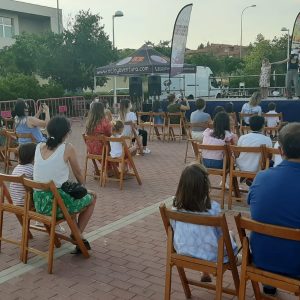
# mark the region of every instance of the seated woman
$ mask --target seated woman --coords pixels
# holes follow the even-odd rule
[[[97,136],[104,135],[110,138],[112,131],[112,125],[109,119],[105,115],[104,106],[102,102],[94,102],[88,114],[88,117],[86,125],[86,135]],[[103,146],[102,142],[98,141],[93,141],[89,140],[91,141],[87,141],[87,145],[88,151],[91,154],[101,155]],[[96,176],[100,176],[100,172],[97,165],[96,161],[92,159],[94,166],[95,170],[94,172]]]
[[[216,114],[213,123],[213,129],[206,129],[203,133],[203,145],[219,145],[223,146],[227,143],[236,144],[237,142],[237,136],[230,132],[230,122],[229,115],[225,112],[220,112]],[[223,159],[224,153],[221,151],[203,150],[202,153],[203,163],[207,168],[211,168],[222,169],[223,167]]]
[[[72,144],[65,142],[71,130],[69,121],[65,117],[57,116],[50,120],[47,126],[47,131],[49,136],[46,143],[37,144],[34,161],[33,179],[38,182],[47,183],[50,181],[54,182],[63,201],[69,213],[72,214],[79,213],[78,221],[74,220],[79,229],[82,234],[93,212],[96,201],[96,195],[92,192],[88,192],[87,195],[80,199],[75,199],[61,189],[62,184],[69,180],[69,164],[76,179],[80,184],[84,184],[84,178],[81,172],[75,147]],[[47,191],[35,191],[33,197],[34,205],[37,212],[47,215],[51,215],[53,196],[51,192]],[[82,237],[84,243],[89,251],[91,248],[87,240]],[[81,252],[79,248],[76,245],[76,249],[71,253],[76,254]],[[57,212],[57,217],[60,218],[63,216],[61,211],[59,208]]]
[[[242,107],[241,113],[248,114],[255,114],[260,115],[262,114],[262,110],[260,104],[262,97],[260,93],[258,92],[254,92],[251,97],[248,103],[245,103]],[[250,117],[244,117],[244,119],[242,120],[240,120],[244,126],[249,126],[249,121]]]
[[[42,133],[40,128],[45,128],[50,120],[49,107],[45,104],[41,105],[37,113],[34,117],[28,116],[28,106],[26,102],[22,99],[18,99],[16,103],[14,111],[15,115],[15,129],[17,134],[31,134],[35,139],[37,143],[44,142],[46,141],[46,137]],[[17,141],[20,144],[32,142],[30,138],[21,138]],[[40,120],[39,117],[42,112],[46,113],[45,114],[45,120]]]

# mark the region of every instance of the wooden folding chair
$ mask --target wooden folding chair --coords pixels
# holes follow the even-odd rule
[[[171,141],[176,141],[176,137],[177,139],[178,137],[179,141],[182,140],[183,136],[183,130],[185,130],[185,122],[184,117],[182,112],[177,112],[179,113],[167,113],[167,127],[168,141],[173,140]]]
[[[295,294],[299,300],[300,298],[300,279],[293,278],[262,270],[254,265],[252,262],[252,258],[249,244],[249,240],[246,234],[246,230],[269,236],[287,240],[296,241],[300,242],[300,230],[258,222],[244,217],[239,213],[235,218],[236,225],[238,230],[239,236],[242,243],[242,260],[240,285],[239,294],[239,300],[245,300],[246,287],[247,281],[250,280],[255,294],[255,299],[259,300],[262,299],[274,299],[274,297],[270,297],[261,294],[258,282],[267,285],[268,285],[282,289]]]
[[[258,147],[242,147],[234,146],[230,145],[230,151],[229,149],[230,157],[230,162],[229,175],[230,179],[229,186],[229,190],[228,209],[232,209],[232,201],[234,200],[238,201],[242,201],[241,197],[234,195],[233,197],[233,192],[235,192],[234,184],[236,183],[238,185],[238,178],[241,177],[247,179],[254,179],[258,171],[265,168],[265,156],[266,158],[265,149],[265,145]],[[260,159],[259,170],[256,172],[252,172],[240,170],[236,161],[236,158],[242,153],[250,153],[260,155]],[[240,190],[238,186],[240,192],[249,192],[245,190]]]
[[[239,113],[240,127],[239,131],[241,136],[242,135],[249,133],[251,131],[250,126],[247,126],[243,125],[243,121],[245,117],[248,117],[249,118],[253,116],[257,115],[257,113],[253,114],[254,113]]]
[[[275,158],[273,157],[276,155],[281,155],[279,148],[272,148],[266,147],[265,152],[265,157],[266,155],[265,162],[265,169],[268,169],[270,166],[270,161]]]
[[[127,145],[126,141],[124,137],[117,138],[113,137],[106,137],[106,150],[105,163],[103,179],[103,186],[105,186],[107,181],[111,180],[112,181],[119,181],[120,183],[120,188],[122,191],[123,187],[124,175],[133,176],[135,177],[139,185],[143,184],[142,183],[138,172],[135,165],[131,154]],[[110,142],[118,142],[122,144],[122,153],[121,157],[114,158],[110,156]],[[119,166],[120,170],[119,175],[118,173],[118,178],[108,177],[108,163],[112,164],[115,169]],[[125,173],[126,166],[130,166],[132,168],[133,172],[129,172]]]
[[[153,113],[151,112],[137,112],[138,124],[141,129],[148,129],[148,138],[150,141],[151,132],[152,134],[153,122]]]
[[[138,135],[136,130],[135,125],[132,121],[128,121],[124,122],[124,125],[128,125],[131,126],[131,132],[132,136],[127,137],[130,139],[130,142],[132,138],[134,138],[137,144],[139,151],[140,155],[144,155],[143,150],[143,146]]]
[[[186,148],[184,162],[185,163],[187,162],[187,158],[195,158],[197,155],[197,151],[194,149],[195,145],[193,144],[192,129],[195,128],[199,128],[203,131],[207,128],[211,127],[210,126],[209,122],[192,123],[186,122],[185,125],[187,135]],[[189,144],[191,144],[193,149],[194,155],[194,157],[188,157],[188,152]],[[196,140],[195,140],[195,142],[200,142]]]
[[[61,239],[68,241],[79,247],[85,259],[89,257],[89,253],[82,240],[80,232],[74,220],[76,219],[76,214],[70,215],[53,181],[49,183],[40,183],[24,178],[23,182],[26,190],[25,215],[24,243],[23,256],[23,262],[27,264],[28,252],[32,252],[38,255],[45,257],[48,261],[48,273],[52,274],[54,253],[54,245],[59,248]],[[35,211],[33,203],[33,190],[50,191],[53,195],[53,199],[51,216],[44,215]],[[30,227],[48,233],[50,237],[49,242],[48,251],[46,252],[28,246],[29,240],[28,235]],[[72,233],[72,238],[68,236],[55,232],[56,225],[61,223],[66,221]],[[46,228],[38,228],[29,225],[31,220],[43,223]],[[59,208],[62,211],[63,217],[62,219],[57,219],[57,212]]]
[[[203,159],[202,154],[203,150],[208,151],[221,151],[224,153],[223,160],[223,165],[222,169],[208,168],[206,168],[208,173],[208,174],[221,176],[222,180],[222,184],[220,188],[220,186],[211,186],[211,189],[221,190],[221,194],[213,197],[218,198],[221,200],[221,204],[222,210],[224,207],[226,187],[226,179],[228,172],[229,174],[228,159],[228,152],[227,145],[222,146],[220,145],[205,145],[198,142],[193,141],[194,149],[197,153],[196,157],[197,157],[201,164],[203,164]]]
[[[18,140],[19,138],[23,138],[30,139],[31,142],[36,143],[35,139],[31,133],[22,134],[9,131],[6,131],[7,141],[6,151],[5,156],[5,173],[9,173],[9,170],[12,164],[13,163],[17,163],[18,161],[18,147],[19,149]],[[12,159],[11,155],[15,156]]]
[[[85,181],[87,176],[91,176],[99,178],[100,187],[101,185],[102,187],[104,170],[105,156],[105,152],[106,148],[105,146],[106,142],[105,137],[104,135],[95,136],[91,136],[84,134],[82,134],[84,141],[86,145],[90,142],[96,143],[100,145],[102,145],[102,154],[95,154],[89,153],[88,148],[87,146],[86,149],[86,155],[85,162],[84,175]],[[88,174],[88,162],[90,159],[93,163],[94,167],[98,169],[100,175],[97,175],[93,173],[92,174]],[[100,166],[100,170],[99,170],[97,162],[99,162]]]
[[[4,123],[4,127],[8,130],[13,131],[14,129],[14,118],[3,118]]]
[[[7,146],[7,138],[6,131],[2,129],[2,131],[0,128],[0,138],[2,142],[0,145],[0,162],[1,160],[4,164],[4,170],[5,168],[5,159],[7,158],[5,158]]]
[[[237,295],[239,288],[239,277],[237,269],[236,262],[231,242],[225,215],[224,213],[219,216],[211,216],[177,212],[166,208],[165,204],[160,204],[160,212],[167,236],[167,258],[166,265],[165,288],[165,294],[164,299],[169,300],[171,292],[172,267],[176,265],[186,298],[191,298],[191,293],[189,285],[192,285],[216,291],[216,300],[222,300],[222,292],[232,295]],[[173,231],[170,220],[199,225],[218,227],[222,230],[222,235],[218,242],[218,253],[217,262],[213,262],[178,254],[176,252],[173,245]],[[209,273],[216,276],[216,284],[204,283],[186,278],[185,268]],[[234,280],[235,290],[223,287],[223,274],[228,270],[231,272]],[[224,263],[225,250],[228,257],[228,263]]]
[[[264,129],[264,134],[268,136],[272,136],[272,141],[276,142],[278,137],[279,131],[281,129],[283,120],[283,116],[282,113],[278,113],[274,114],[263,114],[263,118],[264,117],[267,124],[267,118],[278,118],[279,122],[278,123],[275,127],[271,127],[265,126]]]
[[[1,248],[2,241],[20,246],[20,258],[22,261],[23,253],[24,232],[25,212],[25,206],[20,206],[14,205],[9,191],[9,187],[7,185],[12,183],[23,184],[23,176],[14,176],[10,175],[0,174],[0,252]],[[22,232],[21,239],[19,240],[3,237],[3,229],[4,213],[10,213],[15,215],[22,228]],[[29,234],[29,238],[33,238],[30,232]]]
[[[167,117],[165,112],[153,112],[152,114],[153,118],[151,136],[153,142],[154,137],[156,136],[158,140],[161,140],[161,135],[162,133],[162,137],[163,143],[165,140],[166,131],[167,123]],[[156,118],[161,118],[162,120],[162,124],[157,123],[155,122]],[[159,132],[161,129],[161,134]]]

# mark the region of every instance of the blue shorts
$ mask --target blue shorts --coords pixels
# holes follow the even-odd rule
[[[203,164],[206,168],[223,169],[223,160],[208,159],[204,158],[203,159]]]

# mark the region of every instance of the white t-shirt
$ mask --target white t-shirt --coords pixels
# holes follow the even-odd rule
[[[246,147],[258,147],[262,145],[266,145],[266,147],[268,147],[272,148],[272,140],[268,137],[264,135],[261,133],[252,132],[241,136],[238,141],[237,146]],[[256,153],[245,153],[245,152],[240,154],[240,155],[237,159],[237,164],[240,170],[245,171],[253,172],[257,172],[259,169],[260,154]]]
[[[275,156],[274,154],[274,167],[275,167],[283,161],[281,160],[283,160],[281,155],[276,154]],[[277,141],[274,146],[274,149],[278,149],[279,148],[279,144],[278,141]]]
[[[241,113],[248,114],[255,114],[260,115],[262,114],[262,110],[260,106],[258,105],[253,107],[252,105],[251,107],[249,103],[245,103],[242,107]],[[244,122],[247,124],[249,124],[249,121],[250,117],[244,117]]]
[[[279,117],[265,117],[265,119],[267,123],[267,127],[276,127],[279,123],[280,122]],[[270,111],[265,114],[276,114],[278,113],[274,110]]]
[[[130,121],[135,122],[137,121],[137,117],[135,113],[133,112],[129,112],[126,114],[125,121],[125,122],[129,122]],[[132,129],[130,125],[124,125],[124,129],[122,135],[123,136],[131,136],[132,134]]]
[[[122,143],[118,142],[110,142],[110,146],[111,150],[110,152],[110,156],[113,158],[121,157],[122,155],[123,150],[122,147]],[[111,136],[114,137],[119,138],[123,135],[114,135],[116,136]]]

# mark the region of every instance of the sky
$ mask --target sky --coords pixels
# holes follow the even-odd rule
[[[268,39],[282,35],[281,28],[286,26],[292,32],[294,21],[300,9],[300,0],[194,0],[192,10],[187,45],[191,49],[195,49],[201,44],[211,43],[240,44],[241,11],[249,5],[257,4],[255,8],[248,8],[243,14],[243,46],[255,41],[257,34],[261,33]],[[139,48],[146,41],[157,43],[161,40],[171,40],[174,22],[179,11],[185,5],[192,1],[178,0],[75,0],[59,0],[59,5],[63,12],[63,19],[64,25],[74,17],[79,10],[86,10],[90,9],[92,13],[101,15],[105,32],[112,38],[112,15],[118,10],[122,11],[125,16],[115,19],[115,44],[117,48]],[[23,0],[23,2],[55,7],[57,0]]]

